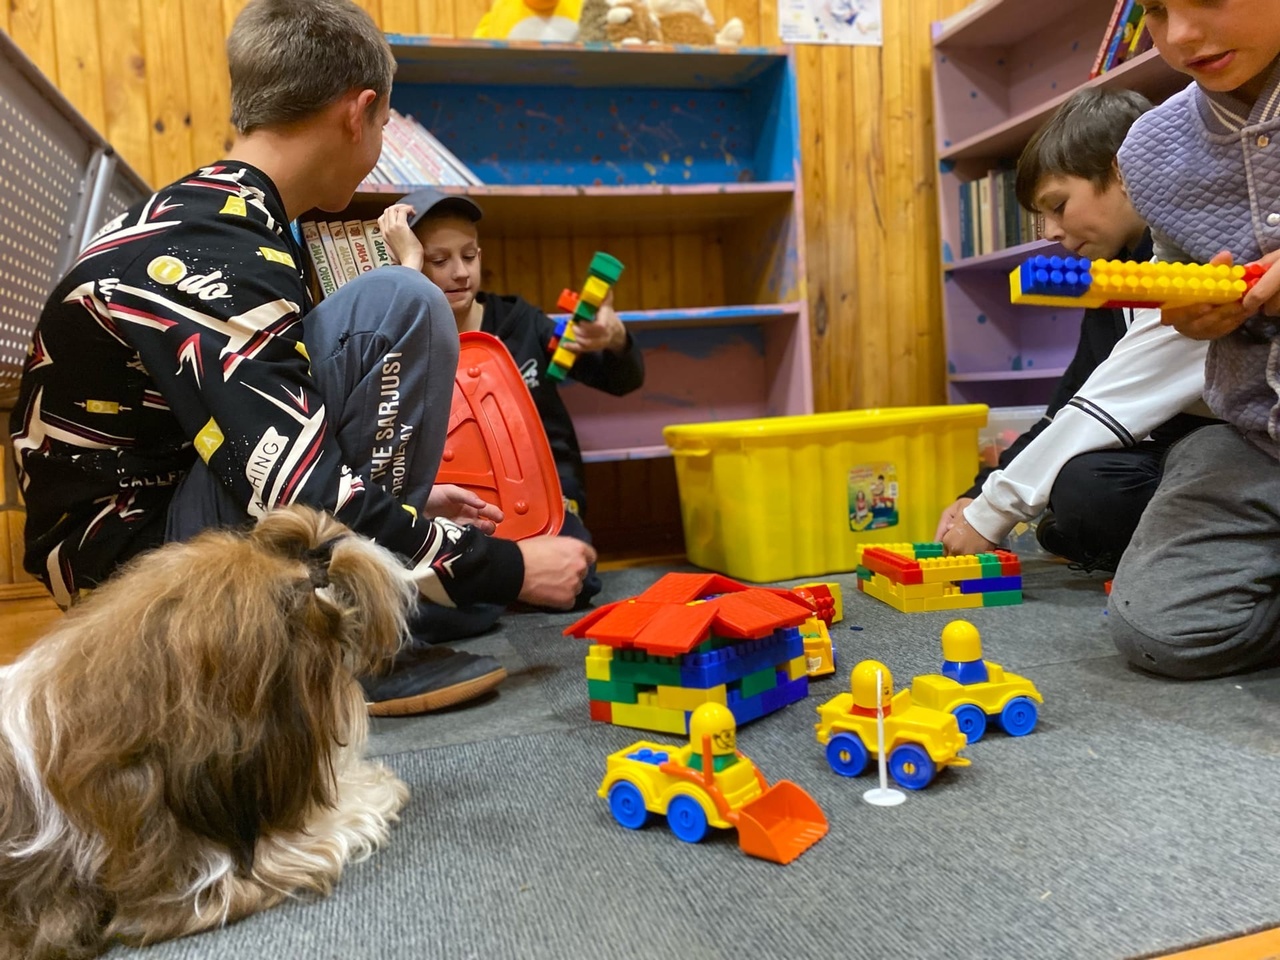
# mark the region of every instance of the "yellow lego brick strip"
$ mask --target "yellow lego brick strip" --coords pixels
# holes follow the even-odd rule
[[[943,582],[951,582],[969,579],[979,579],[983,576],[982,565],[971,555],[922,559],[918,561],[922,572],[922,578],[925,584]]]
[[[859,586],[864,593],[890,605],[899,611],[909,613],[956,609],[968,609],[982,607],[982,594],[961,594],[957,588],[948,588],[944,586],[942,595],[930,597],[905,597],[897,594],[893,588],[900,586],[880,575],[868,580],[859,580]]]
[[[1148,303],[1152,306],[1167,306],[1192,303],[1232,303],[1243,297],[1247,288],[1244,266],[1136,262],[1112,260],[1098,260],[1091,263],[1089,272],[1092,279],[1088,291],[1077,296],[1061,296],[1023,293],[1019,267],[1010,273],[1011,302],[1016,304],[1075,307],[1098,307],[1112,301]]]
[[[727,705],[727,686],[722,684],[711,688],[702,689],[688,688],[666,685],[658,685],[656,689],[656,699],[652,702],[660,709],[691,712],[704,703],[710,702]]]
[[[612,648],[606,645],[591,645],[585,658],[586,672],[586,679],[591,680],[609,682],[611,678]]]

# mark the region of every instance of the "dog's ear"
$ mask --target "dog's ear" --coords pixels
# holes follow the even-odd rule
[[[370,541],[348,535],[332,544],[332,554],[325,572],[328,582],[324,595],[342,612],[342,632],[350,647],[350,667],[357,675],[378,672],[398,649],[407,631],[406,616],[417,595],[417,590],[404,567],[393,555]]]

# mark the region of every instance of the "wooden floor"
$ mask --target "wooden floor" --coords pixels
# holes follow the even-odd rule
[[[49,628],[62,614],[40,584],[0,585],[0,665],[9,663]]]
[[[1280,928],[1274,928],[1259,933],[1164,956],[1158,960],[1280,960]]]

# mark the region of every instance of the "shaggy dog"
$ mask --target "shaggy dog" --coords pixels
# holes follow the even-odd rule
[[[415,590],[395,557],[321,512],[292,507],[266,515],[249,534],[212,532],[144,554],[72,609],[60,623],[10,667],[0,668],[0,957],[85,957],[99,954],[115,939],[138,945],[225,925],[304,891],[327,896],[347,862],[363,859],[384,842],[409,791],[389,769],[362,757],[367,728],[365,700],[355,676],[380,670],[398,650]]]

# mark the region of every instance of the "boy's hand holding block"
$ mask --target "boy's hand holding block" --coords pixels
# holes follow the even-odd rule
[[[563,290],[556,304],[571,314],[557,323],[556,334],[549,345],[552,355],[546,375],[552,380],[563,381],[573,365],[576,355],[563,347],[563,342],[574,342],[573,322],[593,322],[599,309],[613,285],[617,283],[624,269],[623,263],[605,252],[596,252],[591,260],[587,278],[580,293],[576,294],[569,290]]]
[[[1111,307],[1160,308],[1198,303],[1221,304],[1239,301],[1266,271],[1266,267],[1255,264],[1233,266],[1109,260],[1090,260],[1086,258],[1036,256],[1029,259],[1010,273],[1011,302],[1015,304],[1076,307]]]

